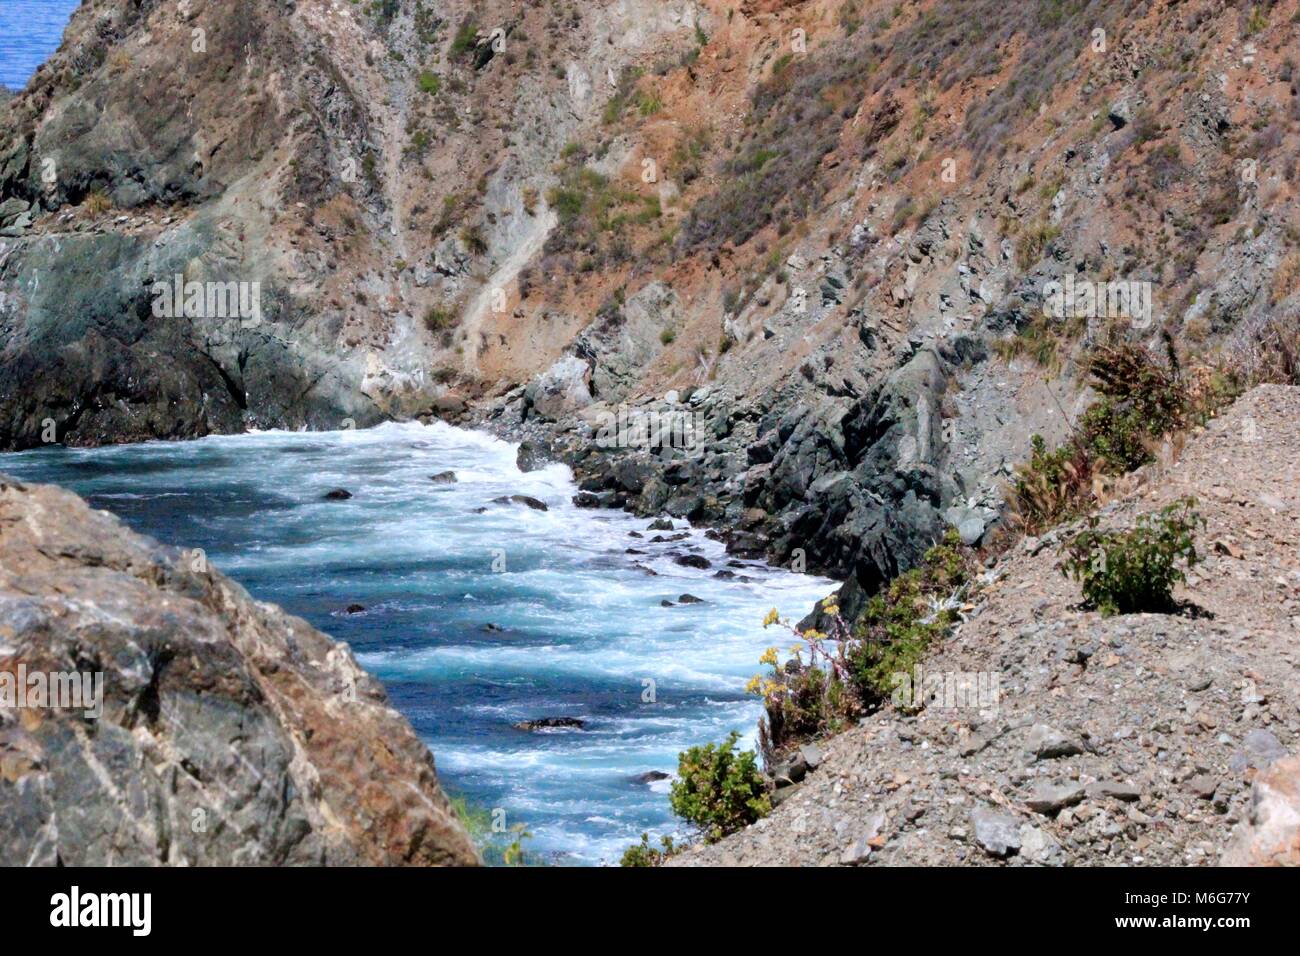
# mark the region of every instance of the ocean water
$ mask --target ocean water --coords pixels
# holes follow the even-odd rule
[[[486,435],[439,424],[388,424],[367,430],[320,433],[273,432],[81,450],[55,448],[0,456],[0,473],[69,487],[158,540],[204,549],[210,560],[261,599],[274,601],[352,647],[434,752],[443,785],[481,810],[503,809],[506,827],[523,824],[533,836],[524,845],[541,860],[565,865],[611,862],[643,832],[675,833],[665,782],[641,784],[633,778],[649,770],[674,772],[679,750],[739,731],[751,745],[760,707],[742,689],[764,647],[790,644],[790,636],[760,626],[769,607],[797,618],[834,587],[832,582],[727,557],[721,545],[694,531],[681,541],[652,543],[647,521],[621,512],[577,509],[570,472],[559,464],[526,475],[515,468],[515,447]],[[566,715],[587,721],[583,730],[518,731],[513,721]],[[549,512],[491,501],[517,492],[544,500]],[[714,566],[696,570],[673,562],[671,551],[703,554]],[[685,592],[703,599],[703,604],[661,607]],[[349,501],[325,501],[325,492],[342,487],[355,494]],[[458,483],[434,484],[430,475],[454,469]],[[723,568],[737,575],[732,581],[714,577]],[[346,614],[354,602],[367,610]]]
[[[37,67],[56,51],[61,41],[64,30],[73,11],[79,6],[81,0],[0,0],[0,84],[16,92],[24,87]]]

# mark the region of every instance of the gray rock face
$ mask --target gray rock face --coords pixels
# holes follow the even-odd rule
[[[0,672],[103,675],[94,717],[84,707],[0,707],[0,865],[86,865],[477,864],[479,855],[438,787],[432,757],[374,680],[358,667],[349,649],[271,605],[261,604],[206,563],[202,554],[163,547],[126,529],[116,518],[88,507],[70,492],[0,478]]]
[[[593,402],[589,386],[590,370],[586,362],[576,356],[569,356],[558,361],[526,388],[524,398],[525,408],[530,413],[552,421],[585,407]]]

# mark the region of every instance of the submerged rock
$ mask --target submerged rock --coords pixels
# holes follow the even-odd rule
[[[459,482],[456,474],[453,470],[449,470],[430,476],[430,480],[436,484],[453,484]]]
[[[432,757],[405,719],[393,709],[382,686],[358,666],[349,648],[272,605],[253,600],[244,589],[214,569],[195,570],[191,555],[135,534],[106,512],[91,509],[73,494],[50,486],[28,486],[0,476],[0,627],[7,659],[24,663],[29,672],[103,674],[94,708],[26,708],[20,721],[0,710],[0,749],[8,754],[0,781],[0,865],[466,865],[480,862],[474,846],[439,788]]]
[[[515,729],[526,731],[533,731],[545,729],[558,729],[562,728],[583,729],[586,721],[571,717],[547,717],[533,720],[526,720],[517,722],[512,725]]]
[[[353,496],[351,492],[342,488],[329,491],[322,497],[326,500],[334,501],[351,499]]]
[[[671,778],[671,774],[662,771],[652,770],[631,777],[633,782],[641,784],[649,784]]]
[[[549,507],[546,503],[536,498],[530,496],[519,494],[503,496],[492,499],[492,502],[496,504],[521,504],[535,510],[544,511],[548,511]]]

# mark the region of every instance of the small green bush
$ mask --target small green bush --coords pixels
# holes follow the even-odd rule
[[[431,72],[425,71],[420,74],[418,78],[419,88],[424,92],[431,95],[435,95],[441,90],[441,79],[438,75]]]
[[[431,332],[439,332],[449,327],[452,319],[451,315],[445,308],[438,306],[431,306],[426,312],[424,318],[425,327]]]
[[[752,751],[735,752],[735,746],[740,734],[733,731],[723,743],[692,747],[679,755],[678,779],[671,786],[670,803],[674,813],[699,828],[706,842],[714,843],[767,815],[771,807],[764,780],[757,766],[756,754]]]
[[[1195,530],[1205,522],[1195,509],[1196,499],[1188,497],[1175,502],[1155,514],[1141,515],[1131,531],[1099,531],[1096,516],[1090,519],[1087,527],[1063,545],[1063,559],[1058,567],[1068,577],[1080,583],[1086,603],[1106,615],[1149,612],[1160,613],[1176,609],[1172,594],[1174,585],[1187,579],[1181,562],[1189,569],[1199,561],[1194,542]]]
[[[621,867],[658,867],[671,857],[681,852],[684,848],[675,844],[672,836],[664,836],[660,838],[661,849],[650,846],[648,834],[643,833],[639,844],[633,844],[626,849],[620,861]]]
[[[942,637],[958,620],[956,595],[963,594],[973,578],[970,553],[963,548],[956,530],[949,529],[942,541],[929,549],[918,566],[895,578],[888,588],[870,599],[854,629],[855,641],[846,654],[858,692],[865,706],[872,708],[888,700],[896,683],[893,675],[912,672],[932,642]]]

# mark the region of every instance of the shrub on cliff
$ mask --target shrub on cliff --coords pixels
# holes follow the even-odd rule
[[[657,867],[661,865],[668,859],[680,852],[684,847],[677,846],[671,836],[662,836],[660,840],[661,848],[652,847],[649,842],[649,837],[647,833],[643,833],[639,844],[634,844],[628,847],[624,852],[620,862],[621,867]]]
[[[1184,498],[1162,509],[1158,514],[1139,517],[1134,528],[1128,531],[1099,531],[1096,516],[1089,520],[1086,529],[1073,536],[1063,547],[1063,559],[1059,566],[1063,574],[1079,582],[1086,602],[1105,615],[1150,612],[1167,612],[1176,608],[1172,593],[1174,585],[1187,579],[1184,568],[1192,568],[1198,560],[1194,542],[1195,530],[1205,523],[1195,509],[1195,498]]]
[[[897,684],[897,675],[911,673],[933,642],[942,638],[958,619],[958,611],[976,581],[973,554],[961,544],[957,531],[949,530],[942,540],[929,549],[917,566],[896,578],[885,590],[874,596],[854,623],[844,621],[834,596],[824,600],[819,608],[820,628],[798,628],[771,610],[763,625],[780,624],[804,643],[791,648],[791,658],[782,665],[773,646],[759,660],[773,669],[771,675],[754,677],[747,689],[763,697],[767,721],[761,728],[761,748],[769,761],[791,743],[840,730],[845,723],[884,704]]]
[[[894,579],[886,590],[870,598],[854,629],[854,640],[847,653],[855,686],[864,706],[872,709],[883,703],[897,684],[895,674],[909,674],[921,660],[931,643],[945,634],[958,620],[958,611],[972,582],[974,569],[969,550],[962,547],[957,531],[950,529],[942,540],[927,551],[919,565]]]
[[[672,783],[670,802],[674,813],[698,828],[706,842],[713,843],[767,815],[771,807],[764,779],[757,766],[756,754],[752,751],[735,752],[735,746],[740,734],[733,731],[723,743],[692,747],[679,755],[678,780]]]
[[[1170,340],[1166,337],[1164,358],[1143,346],[1125,342],[1109,343],[1092,351],[1087,366],[1091,383],[1102,397],[1084,412],[1070,441],[1049,452],[1041,435],[1031,436],[1031,460],[1018,469],[1010,497],[1019,522],[1027,530],[1035,533],[1085,512],[1095,505],[1108,477],[1126,474],[1153,460],[1157,446],[1207,418],[1235,393],[1222,385],[1213,369],[1203,368],[1184,374]]]

